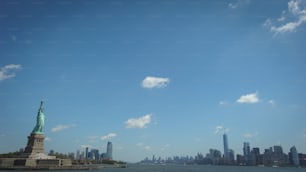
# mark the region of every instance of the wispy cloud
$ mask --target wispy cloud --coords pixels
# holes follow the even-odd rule
[[[52,132],[57,132],[71,128],[77,126],[75,124],[67,125],[60,125],[62,124],[58,125],[52,128],[51,131]]]
[[[170,147],[172,145],[168,144],[166,144],[162,146],[161,149],[163,151]]]
[[[21,69],[22,68],[20,64],[10,64],[8,65],[3,66],[5,67],[0,67],[0,81],[2,81],[7,79],[12,78],[16,76],[15,72]]]
[[[88,148],[92,148],[94,146],[88,145],[81,145],[81,148],[84,149],[88,147]]]
[[[246,139],[250,139],[258,136],[260,134],[257,132],[253,133],[247,133],[242,136]]]
[[[151,116],[152,116],[151,114],[147,114],[147,115],[137,118],[133,118],[129,119],[125,122],[126,126],[126,128],[144,128],[149,124],[151,123]]]
[[[147,151],[152,151],[152,147],[147,145],[147,146],[142,147]]]
[[[43,140],[47,141],[51,141],[51,138],[49,137],[47,137]]]
[[[297,29],[299,27],[306,22],[306,5],[305,1],[297,0],[292,0],[288,2],[288,11],[283,11],[282,15],[277,20],[269,19],[269,18],[264,22],[264,26],[268,28],[269,28],[269,30],[277,35],[278,34],[283,34],[289,32],[295,32]]]
[[[243,95],[235,102],[242,103],[248,103],[250,104],[259,102],[259,99],[257,93],[252,93],[250,94]]]
[[[217,126],[216,125],[214,132],[214,134],[218,134],[222,132],[229,132],[229,129],[228,129],[221,125]]]
[[[142,81],[142,87],[145,88],[160,88],[165,87],[169,84],[170,80],[169,78],[156,77],[148,76]]]
[[[249,4],[251,1],[249,0],[235,0],[237,1],[230,2],[228,5],[229,8],[232,9],[236,9],[242,6]]]
[[[101,140],[109,140],[116,137],[118,135],[115,133],[110,133],[101,137]]]

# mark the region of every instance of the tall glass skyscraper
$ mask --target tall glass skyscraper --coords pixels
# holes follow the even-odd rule
[[[297,150],[295,146],[294,146],[290,148],[290,151],[289,158],[292,164],[293,165],[297,165],[295,166],[301,165],[299,163],[299,159]]]
[[[107,145],[107,150],[106,155],[107,153],[107,158],[112,159],[112,142],[108,142]]]
[[[243,153],[246,158],[250,153],[250,143],[248,142],[244,142],[243,145],[244,145],[243,148]]]
[[[228,156],[229,158],[228,153],[229,155],[228,141],[227,136],[224,132],[223,137],[224,151],[224,157],[225,161],[228,161]]]
[[[89,154],[88,156],[89,152],[89,148],[87,147],[86,146],[85,153],[85,159],[88,159]]]

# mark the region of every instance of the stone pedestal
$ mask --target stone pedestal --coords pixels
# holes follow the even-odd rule
[[[24,156],[28,157],[29,158],[33,158],[39,154],[44,154],[44,135],[42,134],[34,134],[32,132],[30,136],[28,136],[28,140],[27,145],[24,152]]]

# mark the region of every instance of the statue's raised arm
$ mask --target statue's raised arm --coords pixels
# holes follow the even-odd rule
[[[41,101],[40,107],[38,111],[36,125],[33,130],[32,133],[35,134],[43,134],[43,130],[45,117],[43,111],[43,101]]]

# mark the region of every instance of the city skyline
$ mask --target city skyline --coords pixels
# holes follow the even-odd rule
[[[242,143],[247,142],[256,147],[267,148],[273,145],[281,145],[287,153],[294,144],[298,152],[306,153],[306,103],[306,54],[304,49],[306,33],[306,0],[283,0],[273,1],[257,0],[157,1],[153,0],[137,1],[114,1],[48,0],[10,1],[2,0],[0,4],[0,118],[0,153],[12,152],[24,147],[26,139],[34,124],[39,103],[44,100],[45,126],[45,149],[66,153],[89,148],[106,150],[108,141],[112,142],[113,156],[116,160],[135,162],[155,154],[164,157],[178,154],[195,155],[199,152],[207,152],[209,148],[220,150],[225,149],[222,139],[224,133],[228,134],[227,147],[237,154],[243,154]]]

